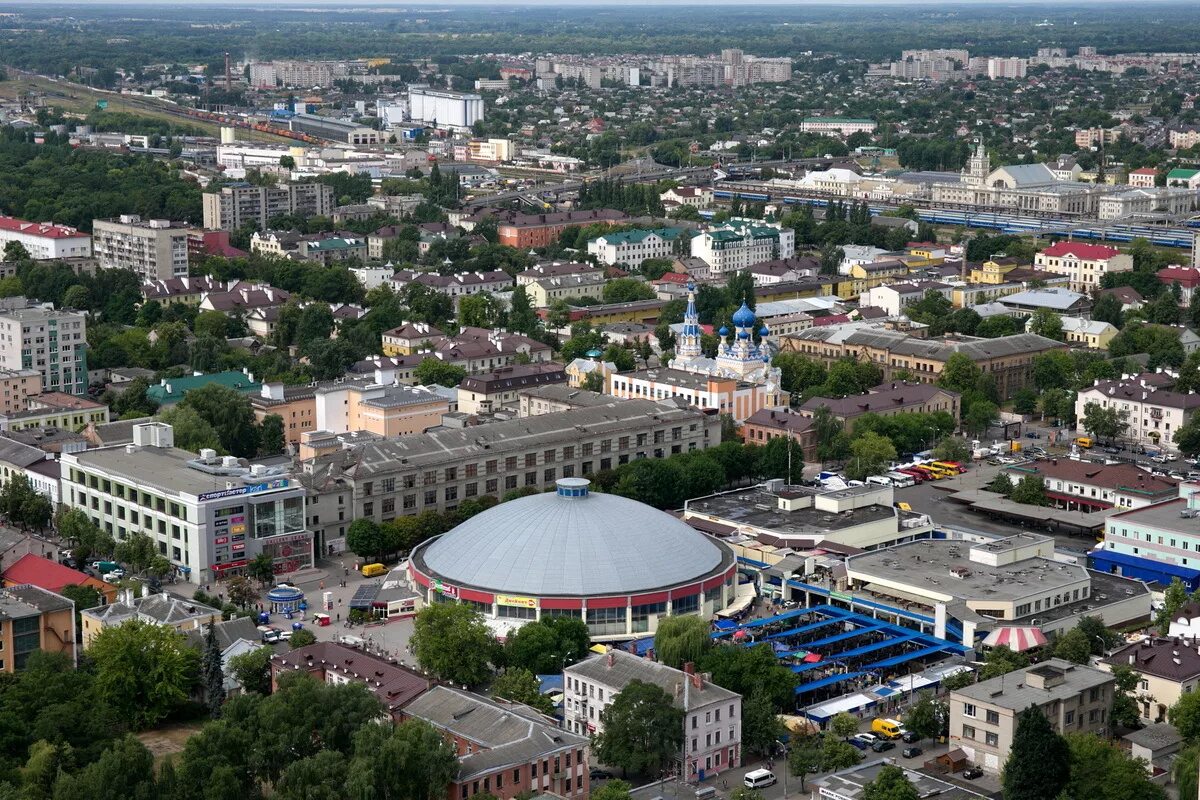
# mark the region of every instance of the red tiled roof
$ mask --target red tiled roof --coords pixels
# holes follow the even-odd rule
[[[1130,174],[1147,175],[1157,175],[1159,171],[1155,168],[1149,167],[1144,167],[1132,171]]]
[[[74,228],[50,223],[37,223],[6,216],[0,216],[0,230],[14,231],[29,235],[55,239],[74,238],[87,238],[88,234],[81,232]]]
[[[64,586],[74,584],[85,584],[93,580],[86,574],[62,565],[52,560],[30,553],[17,560],[2,575],[4,581],[12,583],[31,584],[47,590],[57,592]]]
[[[1169,266],[1158,271],[1157,276],[1160,281],[1165,284],[1169,284],[1177,282],[1184,287],[1190,288],[1200,284],[1200,270],[1195,268],[1178,266]]]
[[[1041,251],[1044,256],[1061,257],[1071,255],[1083,260],[1104,260],[1120,254],[1118,250],[1106,246],[1075,242],[1059,242]]]

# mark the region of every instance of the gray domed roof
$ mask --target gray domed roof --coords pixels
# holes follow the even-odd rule
[[[494,591],[537,596],[567,596],[620,594],[670,587],[704,578],[723,564],[723,548],[713,540],[670,515],[639,502],[615,495],[587,492],[587,481],[567,479],[559,482],[559,492],[535,495],[503,503],[472,517],[426,547],[415,556],[436,575],[453,583]]]

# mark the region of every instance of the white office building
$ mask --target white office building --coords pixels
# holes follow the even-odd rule
[[[41,374],[44,391],[81,395],[85,393],[88,385],[86,357],[86,313],[68,310],[55,310],[48,305],[11,309],[0,312],[0,368],[11,370],[33,369]]]
[[[174,447],[172,426],[162,423],[149,423],[133,426],[133,444],[62,454],[62,501],[65,506],[79,509],[119,542],[138,532],[154,540],[158,553],[170,560],[181,578],[197,585],[244,572],[248,562],[261,552],[272,557],[276,574],[288,574],[313,565],[313,540],[305,525],[305,490],[279,467],[244,466],[235,457],[218,457],[213,450],[202,450],[199,455]]]
[[[790,258],[794,255],[794,231],[777,223],[751,219],[733,218],[723,225],[702,231],[691,239],[691,256],[702,259],[710,266],[713,273],[718,275],[743,269],[762,262]]]

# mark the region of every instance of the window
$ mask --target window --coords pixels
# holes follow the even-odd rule
[[[968,704],[964,704],[963,711],[964,716],[973,718],[977,716],[976,707],[972,704],[966,703]]]
[[[996,747],[998,746],[998,734],[993,732],[985,732],[985,743],[987,746]]]
[[[974,740],[976,732],[974,726],[964,725],[963,729],[962,738],[969,740]]]
[[[999,715],[997,711],[991,710],[986,710],[986,720],[988,724],[995,725],[999,725]]]

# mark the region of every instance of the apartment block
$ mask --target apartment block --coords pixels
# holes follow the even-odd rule
[[[75,612],[74,602],[60,595],[26,583],[0,589],[0,674],[11,674],[23,669],[30,655],[35,652],[65,653],[73,663],[77,663]]]
[[[26,410],[28,406],[27,398],[40,394],[42,390],[42,373],[32,369],[0,369],[0,415],[8,415]]]
[[[188,233],[190,228],[187,224],[165,220],[143,220],[137,215],[123,215],[115,220],[93,220],[93,242],[94,254],[102,268],[132,270],[147,282],[188,276]]]
[[[605,265],[624,264],[635,266],[650,258],[669,259],[676,255],[682,237],[684,244],[688,241],[689,230],[680,228],[661,228],[627,231],[603,235],[587,242],[588,253],[597,257],[600,263]]]
[[[306,217],[331,215],[336,205],[333,187],[316,182],[310,183],[280,184],[269,188],[245,183],[222,187],[218,192],[208,192],[203,195],[203,224],[206,229],[233,231],[250,221],[257,224],[259,230],[267,230],[271,219],[281,215],[293,215]]]
[[[585,736],[599,735],[604,729],[602,713],[619,693],[635,680],[659,686],[673,699],[674,705],[683,712],[685,773],[693,776],[718,774],[741,765],[741,696],[713,683],[709,675],[697,673],[690,662],[681,670],[613,648],[608,653],[592,657],[564,669],[564,726],[568,731]]]
[[[1190,421],[1200,405],[1200,394],[1176,392],[1169,376],[1161,373],[1146,373],[1113,381],[1096,381],[1093,386],[1082,389],[1077,393],[1076,410],[1080,421],[1088,404],[1093,402],[1103,408],[1115,408],[1124,419],[1127,425],[1122,439],[1131,444],[1173,447],[1175,433]]]
[[[428,510],[451,511],[464,500],[485,495],[499,496],[524,486],[540,490],[554,486],[559,478],[580,477],[624,464],[637,458],[660,458],[713,446],[719,442],[719,418],[678,402],[628,401],[612,400],[607,404],[459,429],[446,429],[390,440],[372,440],[305,461],[300,479],[318,495],[337,485],[351,489],[353,503],[346,510],[350,519],[364,518],[383,521]]]
[[[44,390],[79,395],[85,394],[88,385],[86,355],[86,314],[82,312],[60,310],[39,306],[0,311],[0,367],[9,370],[33,370],[39,373]]]
[[[1007,760],[1020,714],[1032,705],[1040,710],[1058,734],[1077,733],[1103,734],[1108,728],[1107,715],[1112,703],[1115,681],[1112,675],[1105,671],[1054,658],[950,693],[950,748],[962,748],[968,760],[992,774],[999,773]]]

